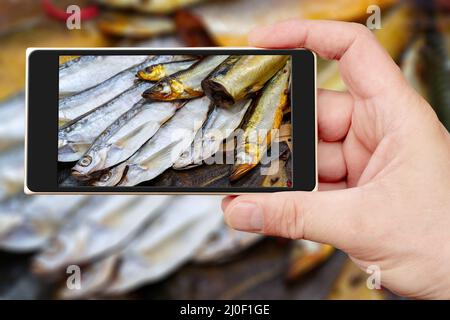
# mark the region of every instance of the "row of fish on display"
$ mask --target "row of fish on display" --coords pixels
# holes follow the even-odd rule
[[[98,186],[133,186],[153,179],[169,168],[181,170],[198,166],[217,152],[228,137],[243,124],[243,136],[236,148],[236,161],[229,181],[236,181],[259,163],[270,143],[272,129],[280,129],[284,112],[290,104],[289,91],[291,68],[289,56],[280,55],[258,55],[232,56],[214,55],[202,57],[181,55],[137,56],[83,56],[63,64],[60,68],[60,82],[58,162],[76,162],[72,169],[72,176]],[[254,138],[255,131],[259,137]]]
[[[32,264],[32,271],[48,278],[72,264],[81,264],[83,275],[82,289],[74,292],[63,286],[57,297],[69,298],[104,294],[113,295],[126,292],[144,284],[154,282],[174,271],[184,263],[190,260],[200,263],[211,263],[231,257],[259,241],[263,236],[234,231],[225,226],[220,211],[220,196],[111,196],[51,195],[27,196],[22,193],[24,172],[23,150],[24,136],[24,95],[20,94],[0,104],[0,131],[5,134],[0,135],[0,250],[21,253],[37,252]]]

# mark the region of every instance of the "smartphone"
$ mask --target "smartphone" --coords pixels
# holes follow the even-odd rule
[[[316,155],[317,135],[316,112],[316,56],[310,51],[301,49],[289,50],[271,50],[248,48],[121,49],[115,48],[93,49],[50,49],[34,48],[27,51],[27,112],[25,193],[30,194],[63,194],[118,193],[171,194],[184,193],[233,194],[286,191],[314,191],[317,184]]]

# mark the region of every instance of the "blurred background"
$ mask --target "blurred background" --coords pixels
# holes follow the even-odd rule
[[[86,0],[1,0],[0,6],[0,299],[142,298],[161,299],[400,299],[386,290],[369,290],[366,285],[368,274],[360,270],[341,252],[327,245],[304,241],[291,241],[232,231],[223,224],[220,208],[220,197],[208,196],[23,196],[23,173],[25,52],[27,47],[125,47],[246,46],[246,34],[255,26],[289,18],[330,19],[364,23],[373,12],[366,12],[370,4],[381,7],[381,29],[372,31],[401,68],[409,82],[430,102],[446,127],[450,129],[450,1],[348,0],[157,0],[150,1],[122,0],[90,1]],[[318,87],[336,90],[346,90],[335,62],[319,60]],[[65,9],[73,3],[82,7],[81,29],[67,30]],[[75,269],[67,269],[71,264],[81,267],[81,290],[71,290],[78,283],[71,276]]]

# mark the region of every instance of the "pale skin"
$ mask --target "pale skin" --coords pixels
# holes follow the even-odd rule
[[[268,194],[256,194],[225,198],[222,205],[227,223],[235,229],[295,239],[305,239],[330,244],[346,252],[355,263],[364,270],[371,265],[380,266],[382,286],[400,295],[415,298],[435,298],[450,299],[450,136],[428,103],[408,85],[400,70],[367,28],[359,24],[325,21],[288,21],[257,29],[249,35],[249,45],[268,48],[308,48],[324,58],[338,60],[341,74],[348,88],[346,93],[323,90],[318,91],[318,158],[319,192],[283,192]]]

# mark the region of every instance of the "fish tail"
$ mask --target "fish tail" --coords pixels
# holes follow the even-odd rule
[[[256,166],[256,164],[241,164],[234,167],[230,176],[229,179],[232,182],[239,180],[239,179]]]

